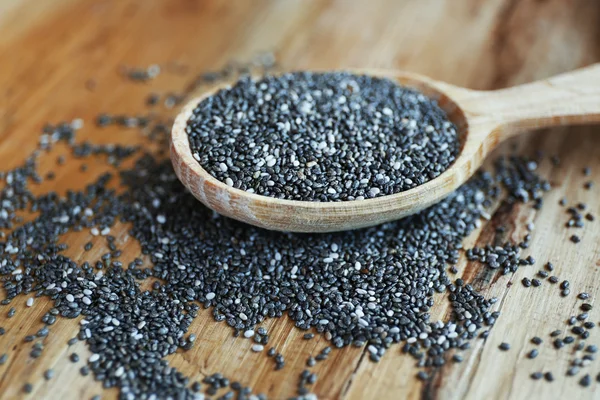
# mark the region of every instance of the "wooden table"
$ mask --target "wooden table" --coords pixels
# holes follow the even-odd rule
[[[288,69],[374,67],[406,69],[460,85],[480,89],[498,88],[546,77],[600,60],[600,2],[593,0],[545,0],[283,1],[161,1],[5,0],[0,3],[0,158],[3,170],[18,165],[34,148],[42,125],[82,117],[87,124],[78,137],[101,142],[136,143],[140,136],[113,129],[99,131],[92,122],[99,111],[133,113],[144,110],[143,101],[150,90],[180,89],[195,72],[218,67],[232,59],[247,59],[260,50],[274,49],[280,62]],[[540,168],[554,186],[546,197],[546,206],[538,213],[528,205],[502,209],[467,240],[464,247],[488,244],[496,225],[506,225],[513,240],[521,239],[530,220],[536,224],[529,253],[538,260],[535,267],[523,267],[515,275],[499,276],[477,264],[461,261],[459,271],[487,296],[498,296],[501,315],[487,341],[477,340],[462,364],[450,364],[437,371],[432,381],[424,384],[415,379],[414,360],[393,349],[377,364],[368,361],[364,349],[350,348],[333,352],[331,359],[313,368],[320,377],[314,388],[320,399],[529,399],[600,398],[598,382],[585,389],[576,384],[579,379],[564,377],[572,352],[549,347],[549,331],[564,328],[566,318],[577,312],[575,296],[560,298],[557,287],[547,283],[536,289],[524,289],[519,282],[552,259],[559,277],[570,280],[573,292],[588,291],[594,303],[600,292],[600,221],[589,223],[578,246],[567,240],[574,231],[563,228],[568,217],[557,201],[565,195],[570,203],[586,202],[591,212],[600,217],[600,128],[581,127],[540,132],[514,140],[526,153],[538,149],[561,156],[561,167],[555,168],[546,160]],[[201,339],[195,349],[170,356],[170,363],[195,380],[218,371],[278,400],[292,396],[307,357],[326,345],[323,338],[305,342],[287,319],[268,321],[272,343],[286,356],[286,368],[275,372],[273,360],[250,351],[250,340],[234,339],[225,323],[214,323],[208,311],[201,313],[191,328]],[[41,327],[40,318],[50,306],[49,302],[25,309],[25,297],[14,299],[19,312],[11,321],[6,318],[7,307],[0,307],[0,325],[8,330],[0,339],[0,353],[9,352],[9,361],[0,368],[0,398],[17,399],[25,382],[35,385],[29,399],[79,399],[102,393],[103,398],[115,398],[116,390],[103,392],[99,383],[78,373],[82,363],[72,364],[67,357],[75,350],[85,359],[86,349],[82,342],[68,349],[65,342],[77,332],[77,320],[60,320],[53,326],[41,359],[29,359],[31,344],[21,340]],[[140,66],[175,63],[188,70],[162,74],[150,85],[128,83],[118,72],[120,65]],[[85,183],[76,161],[58,169],[56,181],[42,184],[39,190],[81,188]],[[82,260],[81,245],[90,239],[87,234],[67,235],[68,255]],[[546,340],[539,357],[533,361],[524,357],[535,333]],[[125,262],[140,250],[121,225],[117,241],[126,244]],[[530,380],[529,373],[539,370],[552,370],[557,379],[552,383]],[[583,190],[583,166],[590,166],[598,182],[590,191]],[[439,295],[432,318],[444,318],[449,303]],[[42,159],[41,170],[55,165],[56,156],[67,151],[61,148]],[[50,366],[56,370],[56,377],[47,383],[41,375]],[[509,340],[511,351],[498,352],[498,343]],[[102,166],[91,163],[88,174],[100,174]],[[600,371],[598,360],[588,368],[593,377]],[[588,342],[600,341],[597,327]],[[592,310],[593,321],[599,321],[600,312]],[[96,246],[92,258],[103,250]]]

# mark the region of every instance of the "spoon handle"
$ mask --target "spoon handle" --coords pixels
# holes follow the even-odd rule
[[[476,91],[470,90],[461,93],[459,104],[474,122],[485,124],[495,124],[500,127],[504,137],[509,136],[527,129],[587,123],[600,123],[600,64],[595,64],[587,67],[539,81],[499,90],[491,91]]]

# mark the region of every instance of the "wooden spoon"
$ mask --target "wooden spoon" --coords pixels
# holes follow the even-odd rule
[[[438,177],[412,189],[395,194],[362,200],[333,202],[320,202],[285,200],[249,193],[229,186],[213,177],[193,158],[185,130],[188,120],[197,104],[213,92],[208,93],[189,102],[175,120],[171,138],[171,158],[177,176],[198,200],[219,213],[250,224],[273,230],[305,232],[323,232],[356,229],[398,219],[427,208],[454,191],[476,171],[488,153],[502,141],[516,133],[529,129],[562,125],[600,122],[600,63],[591,66],[544,80],[501,90],[489,91],[472,90],[455,86],[410,73],[389,71],[354,71],[396,80],[399,84],[417,89],[438,102],[458,128],[461,145],[460,153],[454,163]]]

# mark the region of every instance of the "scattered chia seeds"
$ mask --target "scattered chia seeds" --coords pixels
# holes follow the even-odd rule
[[[388,79],[341,72],[320,73],[298,72],[254,80],[246,77],[230,88],[221,90],[197,105],[186,129],[194,156],[204,169],[221,181],[236,188],[265,196],[304,201],[337,201],[366,199],[401,192],[422,184],[438,176],[454,162],[459,150],[457,130],[436,103],[417,91],[402,87]]]
[[[444,271],[457,262],[463,239],[489,217],[488,210],[505,188],[506,202],[534,201],[534,207],[541,205],[541,194],[550,187],[534,173],[536,161],[515,157],[498,159],[493,173],[481,172],[442,202],[408,219],[358,231],[312,235],[268,232],[218,216],[199,205],[177,180],[169,162],[135,147],[76,143],[73,124],[45,127],[39,149],[48,150],[59,140],[68,143],[75,158],[108,157],[107,163],[116,167],[124,192],[109,191],[110,174],[63,198],[55,194],[32,195],[28,186],[36,183],[36,153],[19,167],[1,176],[8,184],[0,192],[0,203],[10,202],[8,215],[0,214],[0,223],[15,223],[14,211],[30,209],[41,212],[34,220],[15,227],[2,238],[0,258],[6,304],[20,295],[49,297],[55,305],[41,320],[51,326],[57,317],[74,318],[82,316],[79,334],[67,344],[85,341],[92,354],[80,371],[84,376],[91,372],[106,388],[119,387],[121,398],[169,398],[194,399],[201,388],[168,364],[164,357],[179,350],[190,350],[197,337],[186,332],[201,308],[209,308],[215,320],[228,324],[236,334],[253,339],[252,351],[262,352],[270,339],[265,329],[257,326],[266,319],[288,315],[299,329],[316,331],[337,348],[352,345],[366,348],[371,360],[378,361],[393,344],[402,343],[402,352],[413,356],[418,367],[433,368],[444,366],[450,353],[455,363],[464,359],[451,349],[466,350],[476,337],[486,338],[500,313],[489,310],[496,299],[487,300],[463,279],[451,280]],[[395,193],[430,180],[451,164],[457,152],[455,129],[436,106],[421,95],[382,80],[337,73],[334,79],[348,79],[348,86],[333,88],[320,99],[299,98],[285,113],[281,108],[291,93],[277,78],[268,78],[266,92],[259,83],[245,80],[238,85],[241,92],[253,86],[264,96],[270,93],[269,107],[279,106],[272,130],[280,139],[262,137],[249,128],[250,114],[222,118],[222,137],[244,133],[248,146],[232,149],[265,159],[256,182],[232,154],[214,160],[213,171],[241,188],[265,195],[321,201],[349,200]],[[521,260],[520,250],[529,246],[530,235],[520,243],[502,243],[469,250],[471,258],[505,274],[536,262],[531,256]],[[62,254],[61,235],[71,231],[83,231],[106,238],[110,251],[93,261],[78,263]],[[101,114],[96,121],[99,126],[114,124],[127,128],[147,128],[149,137],[164,145],[171,123],[150,118]],[[151,259],[151,268],[143,267],[141,258],[125,266],[118,259],[121,254],[110,231],[116,221],[131,224],[130,234]],[[429,312],[437,292],[447,292],[453,309],[449,321],[430,321]],[[348,170],[338,146],[344,143],[361,151],[349,156],[375,157],[369,168],[357,161],[358,167]],[[308,141],[305,132],[330,125],[313,114],[325,112],[329,101],[336,114],[328,133]],[[228,387],[230,382],[218,373],[204,379],[209,397]],[[316,383],[317,375],[302,371],[297,394],[312,399],[306,386]],[[221,398],[248,398],[252,390],[235,383]],[[308,368],[329,357],[330,346],[305,362]],[[382,111],[368,108],[354,110],[368,96],[373,96]],[[296,182],[277,179],[286,170],[295,174],[301,170],[305,178]],[[216,96],[202,114],[218,116],[221,109]],[[192,122],[196,135],[215,135],[218,129],[204,132],[201,118]],[[132,169],[118,167],[121,161],[134,156],[139,158]],[[284,356],[270,349],[278,370],[285,365]],[[366,132],[360,140],[349,136],[350,130],[360,127]],[[530,377],[552,381],[552,374],[537,372]],[[151,279],[152,289],[142,291],[139,282]],[[263,149],[268,142],[297,145]],[[418,379],[430,380],[430,373],[420,370]],[[52,332],[43,327],[35,336],[45,337]],[[346,92],[346,106],[340,104],[338,93]],[[373,155],[383,145],[387,157]],[[339,171],[334,181],[324,172]],[[355,94],[352,81],[365,90]],[[534,359],[539,350],[533,348],[527,355]],[[270,83],[282,90],[268,93]],[[386,136],[375,135],[375,123]],[[47,370],[43,376],[50,380],[55,372]],[[9,360],[6,353],[0,357],[0,365]],[[373,147],[358,148],[368,139]],[[214,143],[211,151],[226,151]],[[304,339],[312,339],[315,333],[305,333]],[[543,341],[536,337],[531,341],[539,346]],[[505,342],[499,347],[506,351],[511,347]],[[416,101],[409,107],[402,107],[408,101]],[[179,103],[184,95],[173,95]],[[590,333],[581,328],[580,337]],[[72,352],[71,361],[80,361]]]

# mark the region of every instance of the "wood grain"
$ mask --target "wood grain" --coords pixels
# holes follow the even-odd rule
[[[81,117],[87,122],[79,137],[97,142],[143,143],[138,132],[95,128],[92,122],[97,113],[140,113],[148,91],[181,90],[194,73],[221,66],[232,58],[246,59],[260,50],[274,49],[285,68],[382,68],[412,71],[452,84],[475,89],[495,89],[541,79],[600,61],[600,4],[594,0],[538,0],[302,1],[142,1],[74,0],[65,5],[50,1],[51,7],[32,0],[11,0],[9,16],[0,17],[0,158],[3,170],[18,165],[35,147],[38,133],[44,124]],[[556,275],[571,282],[573,292],[588,291],[594,303],[600,294],[600,231],[595,222],[579,233],[583,241],[576,246],[567,240],[573,232],[563,227],[568,217],[557,203],[565,195],[570,203],[586,202],[590,212],[600,215],[599,182],[589,190],[583,190],[582,167],[591,166],[594,178],[600,175],[600,145],[598,127],[544,130],[512,140],[498,151],[506,151],[513,143],[528,154],[537,149],[562,157],[559,168],[543,161],[540,169],[554,184],[540,212],[525,206],[500,205],[494,216],[467,240],[464,247],[489,244],[499,224],[507,227],[506,238],[521,239],[530,220],[536,224],[529,253],[538,260],[534,267],[523,267],[515,275],[499,276],[461,259],[459,273],[488,296],[497,296],[502,314],[487,341],[476,341],[462,364],[447,364],[426,385],[416,380],[413,360],[401,354],[399,347],[389,350],[379,364],[369,362],[362,349],[343,349],[315,368],[320,378],[314,388],[320,399],[529,399],[600,398],[596,381],[586,390],[564,375],[572,354],[545,346],[535,361],[524,358],[534,333],[547,340],[549,331],[564,328],[566,318],[577,311],[575,297],[560,298],[557,287],[546,284],[536,289],[523,289],[519,282],[550,259],[556,264]],[[170,363],[195,379],[218,371],[277,400],[292,396],[306,358],[326,345],[323,337],[307,342],[286,318],[268,321],[272,344],[286,356],[286,368],[274,372],[273,360],[250,352],[250,341],[233,338],[225,324],[215,324],[208,310],[197,318],[191,328],[202,339],[194,349],[170,356]],[[6,319],[7,307],[0,307],[0,325],[8,331],[0,340],[0,353],[9,352],[9,361],[0,368],[0,399],[20,398],[24,382],[35,384],[30,399],[84,399],[100,393],[106,398],[116,398],[116,390],[103,392],[98,382],[77,373],[83,363],[71,364],[66,341],[77,332],[77,320],[60,320],[52,329],[41,358],[33,360],[28,357],[32,345],[21,340],[41,327],[40,318],[50,305],[38,298],[36,307],[25,308],[25,297],[14,299],[18,311],[14,319]],[[79,188],[104,170],[102,163],[91,163],[85,176],[76,161],[57,168],[55,158],[67,150],[59,148],[41,160],[41,169],[56,169],[57,179],[37,189],[64,192],[69,188]],[[145,66],[155,63],[165,65],[175,61],[188,67],[189,74],[165,73],[150,85],[127,83],[118,72],[120,65]],[[139,249],[123,226],[115,230],[126,257],[133,257]],[[83,234],[67,235],[68,255],[81,260],[81,246],[90,238]],[[557,379],[551,384],[528,379],[535,370],[552,370]],[[448,301],[439,296],[431,319],[447,317]],[[48,383],[43,380],[43,371],[52,366],[58,375]],[[508,339],[512,350],[501,354],[496,347]],[[594,377],[600,368],[596,360],[588,370]],[[600,340],[598,329],[593,329],[589,342]],[[85,346],[79,343],[75,350],[85,359]],[[103,253],[99,242],[89,258]],[[596,323],[600,317],[594,309],[591,316]]]

